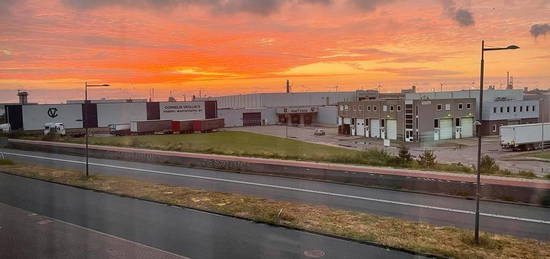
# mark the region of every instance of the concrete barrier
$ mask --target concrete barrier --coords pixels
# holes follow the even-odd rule
[[[329,163],[325,168],[317,168],[297,166],[287,166],[283,165],[241,161],[228,159],[211,159],[170,155],[164,154],[157,154],[140,150],[129,152],[90,148],[89,157],[141,162],[177,165],[186,167],[215,169],[243,173],[247,173],[313,180],[356,185],[370,187],[376,187],[389,189],[458,196],[469,198],[475,198],[475,184],[471,182],[444,180],[436,178],[407,176],[375,173],[356,172],[332,169]],[[481,184],[481,195],[483,199],[523,203],[537,205],[550,206],[550,189],[532,187],[491,184]],[[46,145],[34,143],[18,142],[9,142],[8,147],[18,149],[80,156],[84,155],[84,149],[77,146],[68,146]]]

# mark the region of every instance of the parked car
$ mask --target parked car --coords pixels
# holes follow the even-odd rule
[[[314,134],[316,136],[323,136],[325,135],[325,131],[322,129],[315,129]]]
[[[44,135],[48,135],[51,134],[64,136],[66,135],[66,131],[63,123],[55,123],[51,122],[49,123],[45,123],[44,128]]]

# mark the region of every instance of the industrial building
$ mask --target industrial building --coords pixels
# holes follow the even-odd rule
[[[197,98],[194,100],[209,101],[216,101],[218,104],[218,109],[219,117],[225,119],[225,125],[228,127],[251,126],[284,124],[293,125],[319,125],[336,126],[337,122],[337,102],[352,101],[356,99],[356,91],[348,92],[299,92],[295,93],[291,92],[279,93],[262,93],[203,98]]]
[[[417,93],[413,91],[405,91],[399,94],[377,94],[372,92],[365,94],[357,94],[358,98],[352,102],[339,102],[338,121],[340,134],[378,138],[385,138],[406,141],[435,141],[445,139],[473,137],[475,132],[474,123],[479,116],[477,108],[479,104],[479,90],[469,90]],[[492,88],[484,91],[483,116],[480,129],[482,135],[499,135],[499,126],[530,123],[536,123],[542,115],[539,106],[539,100],[531,100],[525,97],[523,91],[514,89],[498,90]]]
[[[120,102],[116,103],[106,102],[96,103],[88,102],[87,104],[79,103],[57,104],[24,104],[6,105],[6,116],[7,122],[11,124],[11,130],[23,130],[27,131],[44,130],[44,123],[63,123],[66,129],[79,129],[85,126],[92,128],[108,127],[111,124],[121,124],[144,120],[184,120],[217,118],[217,106],[215,101],[194,101],[190,102]]]
[[[394,140],[402,140],[407,142],[418,141],[436,141],[441,139],[464,138],[473,136],[473,124],[475,116],[475,99],[471,98],[443,99],[434,99],[409,100],[402,98],[386,98],[382,99],[368,100],[350,102],[343,102],[339,104],[339,133],[344,135],[361,136]]]

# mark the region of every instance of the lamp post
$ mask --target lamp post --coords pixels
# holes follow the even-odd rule
[[[86,158],[85,167],[85,174],[87,178],[89,175],[89,171],[88,140],[88,133],[89,129],[88,120],[88,109],[87,111],[88,103],[88,88],[93,87],[91,88],[98,87],[107,87],[111,85],[107,84],[89,84],[85,81],[85,94],[84,109],[84,113],[83,122],[85,130],[85,160]]]
[[[507,47],[491,47],[487,48],[482,40],[481,53],[480,89],[479,100],[479,108],[478,121],[476,122],[478,139],[477,165],[476,203],[475,220],[475,240],[476,244],[479,244],[479,219],[480,213],[479,209],[480,195],[480,176],[481,154],[481,147],[482,139],[481,128],[481,124],[483,117],[483,94],[484,86],[483,88],[484,78],[484,51],[510,50],[519,49],[519,47],[515,45],[511,45]]]

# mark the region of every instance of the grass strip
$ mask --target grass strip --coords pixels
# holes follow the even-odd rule
[[[294,202],[278,201],[246,195],[216,192],[190,188],[165,185],[131,178],[100,175],[94,175],[88,178],[83,177],[81,172],[28,165],[4,163],[0,165],[0,171],[18,175],[97,190],[120,195],[155,201],[172,205],[198,209],[247,219],[251,220],[347,238],[360,241],[373,242],[381,245],[441,256],[460,258],[550,258],[550,243],[536,240],[518,238],[506,235],[482,233],[481,245],[473,244],[473,231],[450,227],[442,227],[424,223],[330,208],[325,206],[312,205]]]
[[[127,147],[172,151],[213,154],[247,157],[253,157],[305,161],[376,166],[387,167],[439,171],[471,174],[475,171],[472,166],[459,163],[439,163],[434,161],[433,166],[428,167],[424,166],[416,160],[402,161],[397,157],[381,149],[352,150],[339,147],[310,143],[298,140],[247,132],[227,131],[204,134],[182,134],[106,137],[89,137],[89,143],[95,145]],[[24,135],[18,137],[23,139],[53,141],[83,144],[85,139],[81,138],[50,136]],[[538,178],[535,174],[525,175],[502,170],[486,173],[490,175],[531,179]]]

